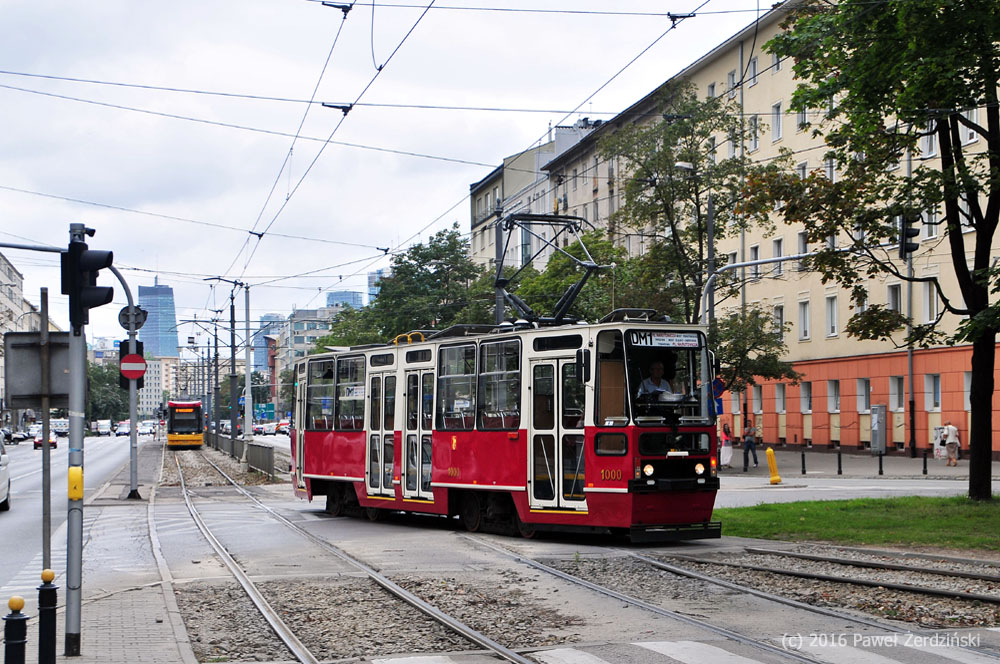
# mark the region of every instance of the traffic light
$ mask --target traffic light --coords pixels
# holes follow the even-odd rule
[[[74,334],[78,334],[81,328],[89,322],[89,309],[111,303],[113,296],[113,288],[109,286],[97,286],[96,282],[99,270],[110,267],[113,261],[113,252],[109,251],[88,249],[87,243],[80,241],[71,241],[66,252],[61,253],[62,293],[69,296],[70,321]]]
[[[910,238],[915,238],[920,234],[920,230],[918,226],[921,220],[921,216],[917,213],[910,212],[900,216],[900,223],[898,243],[898,255],[901,260],[906,260],[912,252],[916,251],[919,247],[919,243],[911,241]]]

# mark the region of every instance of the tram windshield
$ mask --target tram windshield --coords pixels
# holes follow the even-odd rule
[[[177,434],[185,434],[200,433],[201,405],[199,404],[187,406],[171,406],[169,412],[168,433]]]
[[[696,332],[639,329],[626,331],[624,340],[631,411],[637,424],[656,425],[671,424],[681,420],[702,420],[708,417],[701,388],[707,356],[703,334]]]

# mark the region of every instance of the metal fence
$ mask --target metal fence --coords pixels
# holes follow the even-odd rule
[[[274,467],[274,450],[272,446],[253,443],[246,444],[242,439],[233,440],[227,436],[223,436],[213,433],[206,433],[206,443],[213,448],[225,453],[235,459],[242,459],[246,445],[246,457],[248,465],[251,469],[262,473],[272,480],[275,476]]]

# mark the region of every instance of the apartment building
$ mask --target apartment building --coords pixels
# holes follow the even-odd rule
[[[968,444],[971,345],[943,346],[912,351],[912,381],[901,332],[893,342],[861,341],[847,335],[844,328],[853,313],[848,292],[790,261],[748,269],[741,299],[769,309],[777,321],[791,324],[786,336],[787,358],[804,377],[800,383],[770,381],[753,387],[748,394],[725,394],[722,418],[739,436],[745,417],[752,417],[765,443],[862,449],[871,443],[871,406],[881,404],[888,406],[887,446],[902,450],[909,442],[907,403],[913,399],[916,426],[913,433],[917,449],[928,449],[936,429],[949,419],[959,427],[964,445]],[[794,170],[802,176],[818,170],[833,180],[839,177],[834,163],[824,160],[826,145],[805,126],[820,119],[816,113],[790,113],[788,108],[796,82],[790,65],[761,50],[788,12],[779,6],[685,68],[674,78],[691,81],[702,97],[726,95],[736,102],[748,127],[757,131],[738,145],[722,134],[714,138],[718,159],[740,153],[759,163],[776,158],[784,147],[794,155]],[[602,159],[596,147],[601,137],[626,123],[661,119],[654,102],[663,85],[543,164],[551,211],[582,217],[606,228],[620,201],[620,183],[627,175]],[[810,251],[802,229],[779,223],[773,232],[754,229],[719,243],[718,251],[729,263],[786,256]],[[911,315],[916,322],[932,321],[942,308],[932,287],[880,275],[867,281],[868,300]],[[946,296],[961,301],[943,228],[935,224],[937,210],[927,211],[912,266],[916,276],[939,276]],[[503,166],[473,188],[473,233],[491,221],[485,197],[490,192],[506,211],[511,198],[493,183],[502,181]],[[647,249],[644,229],[615,229],[614,238],[634,257]],[[914,167],[915,161],[933,167],[938,156],[933,140],[925,140],[919,155],[907,155],[900,168]],[[954,332],[961,319],[946,313],[939,329]],[[974,230],[966,231],[966,249],[971,261]],[[1000,456],[1000,431],[993,431],[994,457]],[[961,140],[974,144],[977,138],[970,131]],[[482,256],[481,243],[472,250]],[[1000,408],[1000,400],[994,396],[994,408]],[[995,239],[993,256],[1000,252]]]

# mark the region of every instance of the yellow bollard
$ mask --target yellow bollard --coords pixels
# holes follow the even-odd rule
[[[776,458],[773,449],[769,447],[766,452],[770,474],[770,484],[781,484],[781,478],[778,472]]]

